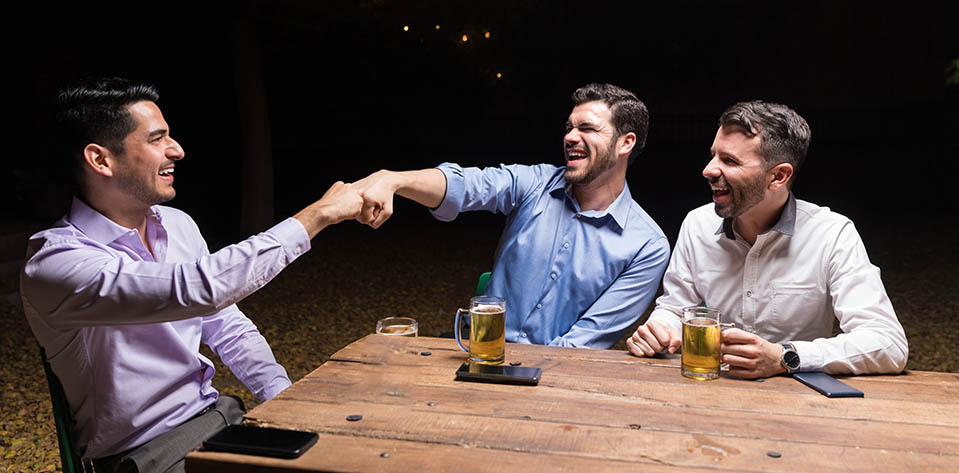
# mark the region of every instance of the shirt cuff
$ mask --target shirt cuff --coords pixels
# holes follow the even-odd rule
[[[309,235],[301,223],[293,217],[289,217],[268,230],[267,232],[274,236],[282,246],[289,262],[293,261],[306,252],[311,248],[311,244]]]
[[[260,401],[264,402],[272,399],[281,392],[293,384],[286,378],[282,378],[276,380],[276,381],[262,390],[257,396]]]
[[[794,347],[800,359],[800,366],[799,371],[822,371],[824,364],[822,352],[816,344],[812,341],[790,341]]]
[[[452,163],[444,163],[436,167],[445,174],[447,186],[446,193],[442,202],[437,208],[430,211],[436,220],[445,221],[450,221],[454,220],[460,211],[462,201],[465,190],[464,173],[463,169],[459,165]]]
[[[650,322],[650,321],[659,323],[665,325],[669,328],[677,330],[682,330],[682,318],[668,309],[660,308],[656,308],[651,314],[646,323]]]

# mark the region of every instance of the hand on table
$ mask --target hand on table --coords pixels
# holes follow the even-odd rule
[[[673,329],[656,322],[649,322],[637,328],[636,332],[626,341],[626,345],[632,354],[639,357],[652,356],[660,352],[665,348],[669,353],[674,353],[681,347],[682,341],[681,331],[677,329]]]
[[[768,341],[754,334],[735,328],[731,328],[722,331],[721,344],[722,361],[729,365],[729,375],[747,379],[762,378],[780,374],[786,371],[781,362],[783,350],[782,346]]]

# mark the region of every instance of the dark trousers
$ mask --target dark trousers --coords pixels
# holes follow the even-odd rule
[[[242,401],[232,396],[220,396],[212,409],[198,415],[170,431],[159,436],[142,445],[121,453],[92,461],[96,473],[185,473],[185,455],[200,446],[202,442],[227,425],[240,423],[245,412]]]

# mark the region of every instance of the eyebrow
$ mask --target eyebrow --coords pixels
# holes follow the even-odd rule
[[[148,137],[162,136],[168,133],[168,129],[157,129],[150,132],[149,131]]]

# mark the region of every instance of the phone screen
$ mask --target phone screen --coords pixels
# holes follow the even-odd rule
[[[528,367],[501,365],[492,365],[478,364],[466,362],[461,365],[456,373],[456,378],[460,380],[471,381],[480,381],[510,384],[516,384],[537,385],[541,375],[541,369]]]
[[[299,456],[317,441],[318,437],[316,433],[275,428],[261,427],[245,425],[228,425],[205,441],[203,447],[209,450],[237,453],[288,458],[295,458]]]

